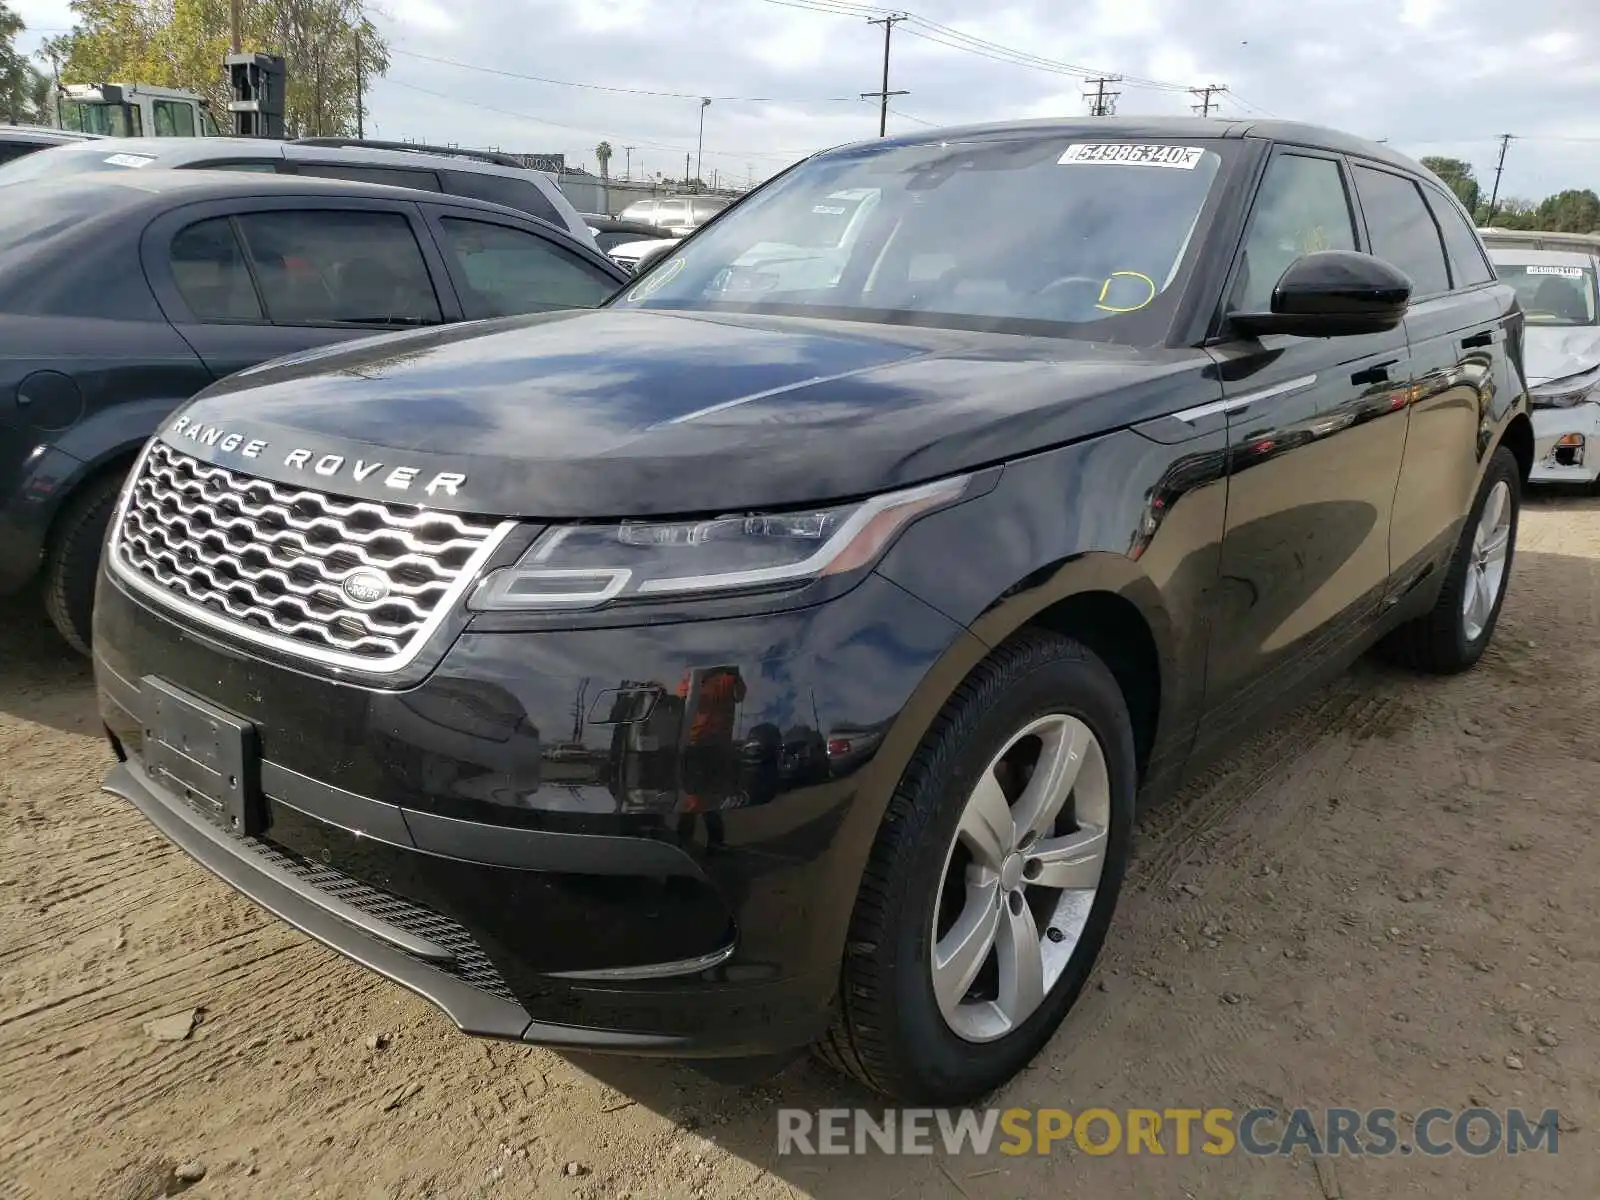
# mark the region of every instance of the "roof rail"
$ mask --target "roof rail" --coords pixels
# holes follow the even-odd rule
[[[494,151],[478,150],[418,143],[332,136],[311,136],[291,140],[296,144],[334,147],[391,150],[469,159],[506,167],[523,168],[523,163],[515,156]]]

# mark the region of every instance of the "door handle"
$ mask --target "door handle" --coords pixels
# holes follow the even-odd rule
[[[1491,346],[1497,339],[1497,331],[1484,330],[1462,338],[1460,343],[1463,348],[1479,348]]]
[[[1389,382],[1389,368],[1396,364],[1399,360],[1387,360],[1355,372],[1350,376],[1352,384],[1360,386]]]

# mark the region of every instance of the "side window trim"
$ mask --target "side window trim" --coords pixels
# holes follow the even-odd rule
[[[210,213],[190,220],[172,224],[161,240],[163,244],[162,256],[172,283],[172,295],[181,306],[189,324],[202,326],[245,327],[265,327],[273,324],[246,244],[240,233],[235,216],[229,213]],[[174,245],[186,232],[214,221],[225,222],[240,260],[244,265],[261,317],[253,319],[207,316],[197,312],[172,271]]]
[[[268,325],[276,325],[266,300],[266,296],[259,277],[254,257],[240,227],[237,213],[229,213],[226,218],[230,232],[238,247],[263,317],[262,323]]]
[[[1489,277],[1474,283],[1458,281],[1456,277],[1457,266],[1454,255],[1450,253],[1450,240],[1444,237],[1442,226],[1440,230],[1446,253],[1446,261],[1453,291],[1470,290],[1494,284],[1497,273],[1474,229],[1473,243],[1482,265],[1489,273]],[[1455,198],[1428,181],[1422,180],[1422,188],[1425,204],[1434,219],[1436,226],[1440,225],[1440,215],[1435,209],[1435,204],[1453,206],[1458,202]]]
[[[1267,154],[1252,186],[1249,208],[1240,227],[1239,239],[1225,277],[1212,327],[1214,334],[1227,338],[1234,336],[1227,333],[1230,300],[1237,285],[1267,179],[1275,163],[1282,157],[1299,157],[1323,160],[1334,164],[1338,172],[1351,224],[1350,229],[1352,240],[1358,251],[1370,252],[1370,244],[1360,210],[1351,167],[1342,154],[1318,147],[1301,146],[1293,143],[1275,143]]]
[[[1412,302],[1425,301],[1450,294],[1455,290],[1453,270],[1443,232],[1422,188],[1422,181],[1410,174],[1396,169],[1388,164],[1362,157],[1357,158],[1351,158],[1352,177],[1356,166],[1389,176],[1407,183],[1417,190],[1418,197],[1434,231],[1440,254],[1445,266],[1447,286],[1444,291],[1412,296]],[[1372,246],[1365,210],[1361,202],[1359,186],[1353,186],[1352,191],[1361,216],[1363,230],[1367,235],[1367,246]]]

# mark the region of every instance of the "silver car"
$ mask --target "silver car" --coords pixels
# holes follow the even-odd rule
[[[683,236],[708,221],[731,202],[725,197],[695,195],[658,197],[639,200],[627,206],[619,215],[620,220],[646,222],[674,236]]]
[[[1489,240],[1489,251],[1499,276],[1515,288],[1526,315],[1525,354],[1535,438],[1535,464],[1529,481],[1593,484],[1600,476],[1600,287],[1600,238],[1591,249],[1578,242],[1565,249],[1533,249],[1526,244],[1508,245]]]

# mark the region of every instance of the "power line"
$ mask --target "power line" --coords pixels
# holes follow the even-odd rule
[[[389,77],[384,83],[436,98],[516,118],[521,120],[591,136],[601,133],[598,129],[581,127],[550,120],[544,117],[483,103],[458,96],[447,94]],[[782,159],[788,161],[814,152],[815,147],[802,150],[707,150],[706,154],[754,158]],[[635,146],[692,154],[693,148],[642,139],[636,139]]]
[[[1099,69],[1052,59],[991,41],[907,11],[900,11],[899,15],[912,27],[902,31],[933,43],[1011,65],[1029,67],[1051,73],[1090,78],[1106,73]],[[854,3],[849,0],[761,0],[772,5],[835,15],[858,17],[889,13],[893,11],[874,5]],[[1127,85],[1179,93],[1186,91],[1188,85],[1125,74],[1122,79]]]
[[[503,77],[558,86],[611,93],[691,100],[700,100],[705,93],[656,90],[550,78],[391,47],[391,53],[410,58]],[[838,96],[809,99],[797,98],[734,96],[711,96],[712,100],[718,102],[779,103],[803,104],[812,103],[855,102],[855,97]]]

